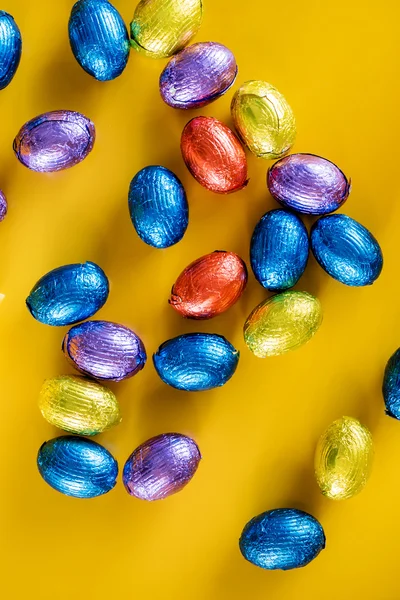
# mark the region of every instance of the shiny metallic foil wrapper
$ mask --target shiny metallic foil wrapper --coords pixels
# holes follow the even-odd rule
[[[104,431],[119,423],[121,419],[118,401],[112,391],[96,382],[79,376],[65,375],[52,378],[45,381],[39,394],[39,408],[44,418],[51,424],[70,433],[85,435],[95,435]]]
[[[171,57],[186,46],[199,29],[202,19],[202,0],[141,0],[135,10],[134,16],[130,25],[132,46],[138,51],[154,58]]]
[[[8,206],[6,198],[3,192],[0,189],[0,222],[3,221],[7,214],[8,208]]]
[[[390,358],[386,366],[383,383],[383,394],[386,410],[386,414],[400,421],[400,347]]]
[[[188,333],[164,342],[153,356],[154,366],[161,379],[167,384],[177,389],[188,391],[206,391],[224,385],[233,375],[237,367],[240,354],[229,341],[222,336],[216,334],[202,333]]]
[[[109,290],[108,280],[103,270],[97,264],[90,262],[67,265],[55,269],[46,274],[35,284],[26,301],[27,306],[33,317],[42,323],[54,326],[61,326],[70,325],[83,320],[92,316],[102,307],[108,298]]]
[[[330,499],[339,500],[350,498],[359,493],[364,487],[370,474],[373,456],[373,444],[371,432],[356,419],[344,416],[331,424],[319,439],[315,454],[315,473],[317,481],[322,493]]]
[[[65,436],[56,438],[44,443],[39,450],[37,461],[39,471],[46,483],[56,490],[68,496],[79,498],[92,498],[105,494],[115,487],[118,471],[118,466],[117,462],[107,449],[92,440],[73,436]]]
[[[247,269],[243,260],[233,252],[217,251],[197,259],[184,269],[173,286],[169,302],[174,309],[185,318],[200,319],[208,319],[223,313],[236,303],[242,294],[247,284]]]
[[[270,570],[288,570],[305,566],[317,557],[320,552],[325,548],[325,535],[321,524],[311,515],[298,509],[288,508],[269,510],[257,516],[247,523],[240,538],[239,545],[242,554],[246,560],[259,567]]]
[[[250,260],[252,269],[256,278],[262,286],[269,290],[278,291],[287,289],[295,285],[303,273],[307,264],[309,252],[309,243],[307,230],[300,218],[288,211],[277,209],[266,213],[256,225],[251,241],[250,250]]]
[[[132,330],[122,325],[107,321],[97,321],[93,320],[76,325],[70,329],[64,338],[62,348],[65,356],[80,372],[100,380],[120,381],[136,374],[144,367],[146,360],[146,352],[142,341]]]
[[[77,112],[62,110],[43,114],[26,123],[21,129],[14,140],[13,149],[19,161],[31,170],[39,172],[54,172],[69,168],[81,162],[89,154],[93,147],[95,139],[95,131],[94,124],[85,116]]]
[[[215,193],[226,194],[238,191],[248,184],[247,167],[247,161],[244,149],[235,135],[226,125],[214,118],[201,116],[193,119],[185,126],[181,139],[181,150],[184,162],[195,179],[205,188]]]
[[[20,62],[22,50],[22,40],[20,31],[13,17],[5,11],[0,10],[0,90],[8,86],[12,80],[16,72]]]
[[[280,355],[288,351],[297,349],[310,340],[318,329],[322,321],[322,310],[319,300],[307,292],[295,291],[286,291],[275,295],[260,303],[251,313],[246,321],[244,328],[244,339],[250,350],[258,357],[262,358]]]
[[[228,48],[221,44],[213,42],[202,42],[188,46],[171,59],[160,76],[160,93],[164,102],[173,108],[182,109],[192,109],[202,107],[212,102],[227,92],[233,84],[236,78],[238,69],[234,55]]]
[[[289,152],[294,143],[296,135],[296,122],[291,108],[281,93],[268,83],[263,81],[248,81],[241,86],[232,99],[231,112],[235,127],[240,137],[246,145],[256,156],[266,159],[275,159],[280,158]]]
[[[164,499],[178,492],[187,485],[194,475],[201,459],[199,448],[193,439],[178,433],[168,433],[159,435],[145,442],[134,451],[126,461],[123,472],[123,482],[128,493],[137,498],[149,501]]]
[[[129,57],[130,45],[128,32],[120,14],[112,4],[106,0],[80,0],[72,7],[69,23],[69,38],[72,51],[77,61],[84,70],[98,80],[103,81],[113,80],[121,74],[125,68]]]
[[[336,211],[347,199],[350,193],[351,185],[344,174],[335,164],[324,158],[310,154],[292,154],[276,162],[269,170],[267,176],[267,184],[272,197],[285,207],[304,214],[322,215]]]
[[[129,192],[129,210],[132,222],[139,237],[148,245],[158,248],[167,248],[179,242],[183,237],[188,226],[189,212],[187,198],[183,185],[174,173],[162,166],[148,166],[137,173],[131,182]]]
[[[376,239],[362,224],[343,214],[323,216],[312,226],[310,238],[312,251],[317,261],[324,270],[335,279],[348,286],[362,286],[371,285],[380,275],[383,265],[383,258],[381,249]]]

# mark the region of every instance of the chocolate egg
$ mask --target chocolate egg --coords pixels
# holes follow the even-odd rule
[[[322,321],[322,312],[319,300],[307,292],[293,291],[287,291],[275,295],[260,303],[251,313],[246,321],[244,328],[244,339],[250,350],[258,357],[262,358],[280,355],[290,350],[296,349],[308,342],[318,329]]]
[[[317,481],[322,493],[329,498],[336,500],[350,498],[360,492],[365,485],[370,473],[373,454],[373,443],[370,431],[356,419],[346,416],[333,422],[327,429],[318,441],[315,456],[315,473]]]
[[[188,218],[189,210],[185,191],[183,185],[173,172],[161,166],[148,166],[137,173],[130,184],[129,197],[129,209],[132,222],[140,238],[146,243],[157,248],[167,248],[179,242],[185,234],[188,224]]]
[[[310,239],[312,252],[319,264],[327,273],[340,282],[349,286],[363,286],[372,284],[380,275],[383,264],[382,252],[376,239],[362,224],[343,214],[323,216],[312,226]]]
[[[144,346],[141,340],[132,330],[119,324],[107,321],[97,321],[93,320],[82,323],[71,328],[65,336],[63,342],[63,351],[65,356],[80,372],[98,379],[104,380],[119,381],[133,376],[143,368],[146,361],[146,354]]]
[[[5,11],[0,10],[0,90],[8,86],[12,80],[16,72],[19,65],[22,51],[22,40],[20,31],[13,17]]]
[[[173,433],[159,435],[146,441],[135,450],[126,461],[123,472],[123,482],[128,493],[140,499],[151,501],[162,499],[178,492],[187,485],[194,475],[201,459],[201,455],[197,445],[194,440],[181,434]]]
[[[294,286],[300,278],[307,265],[309,250],[309,243],[307,230],[301,220],[291,212],[277,209],[266,213],[261,219],[256,226],[251,240],[250,253],[251,266],[255,276],[261,285],[269,290],[283,290]]]
[[[89,154],[93,147],[95,138],[95,129],[93,123],[85,116],[77,112],[61,110],[43,114],[26,123],[21,129],[14,140],[13,147],[15,153],[20,162],[33,171],[42,172],[54,172],[69,168],[79,163]]]
[[[400,349],[398,349],[391,357],[388,362],[385,370],[383,384],[383,395],[386,408],[386,414],[400,421]]]
[[[85,262],[87,263],[66,265],[55,269],[46,274],[35,284],[26,301],[27,306],[34,318],[45,324],[56,326],[70,325],[92,316],[103,306],[107,299],[109,291],[108,279],[102,269],[93,262]]]
[[[324,158],[311,154],[292,154],[276,162],[269,170],[267,176],[267,184],[272,197],[285,207],[301,213],[318,215],[325,214],[335,211],[345,202],[350,192],[350,182],[343,173],[335,164]]]
[[[103,81],[113,80],[121,74],[125,68],[129,57],[130,45],[128,32],[120,14],[112,4],[106,0],[79,0],[72,9],[69,21],[69,38],[72,51],[77,61],[84,70],[98,80]]]
[[[8,206],[6,198],[3,192],[0,189],[0,222],[3,221],[6,216],[8,208]]]
[[[303,567],[317,557],[321,550],[325,549],[325,537],[322,525],[311,515],[295,508],[281,508],[262,513],[247,523],[240,538],[239,544],[241,552],[245,559],[259,567],[270,570],[286,570]]]
[[[160,93],[165,103],[174,108],[185,109],[193,109],[207,105],[226,93],[235,81],[238,69],[233,53],[223,45],[215,42],[202,42],[188,46],[171,59],[160,76]]]
[[[185,126],[181,139],[181,149],[184,162],[195,179],[207,189],[216,193],[226,194],[240,190],[247,185],[247,162],[245,152],[238,139],[226,125],[214,118],[200,116],[193,119]]]
[[[197,32],[200,26],[202,18],[202,0],[141,0],[137,6],[130,26],[131,32],[132,46],[138,51],[155,58],[169,57],[176,53],[187,45],[190,40]]]
[[[72,436],[57,437],[44,443],[39,450],[37,461],[39,471],[46,483],[56,490],[68,496],[79,498],[92,498],[105,494],[115,487],[118,470],[118,464],[108,450],[99,444],[89,439]]]
[[[235,127],[240,137],[246,145],[256,156],[267,159],[274,159],[279,158],[287,154],[294,143],[296,134],[296,124],[292,110],[281,93],[268,83],[263,81],[248,81],[241,86],[234,95],[231,105],[231,112]]]
[[[209,319],[226,311],[239,299],[247,284],[247,269],[245,264],[239,256],[232,252],[217,251],[197,259],[184,269],[173,286],[169,302],[173,308],[185,318],[200,319]]]
[[[163,381],[174,388],[187,391],[205,391],[224,385],[232,376],[236,370],[239,359],[239,352],[222,336],[216,334],[202,333],[191,333],[178,336],[163,343],[152,357],[156,371]]]

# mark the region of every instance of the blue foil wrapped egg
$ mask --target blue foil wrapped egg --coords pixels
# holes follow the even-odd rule
[[[325,536],[321,524],[311,515],[298,509],[288,508],[269,510],[257,516],[247,523],[240,538],[239,545],[242,554],[246,560],[259,567],[270,570],[286,570],[303,567],[316,558],[325,547]]]
[[[372,284],[380,275],[383,264],[383,258],[379,244],[372,234],[362,225],[358,222],[344,214],[323,216],[312,226],[310,239],[312,252],[319,264],[327,273],[340,282],[349,286],[363,286]]]
[[[185,234],[188,224],[188,218],[189,210],[185,191],[183,185],[173,172],[162,166],[148,166],[137,173],[130,184],[129,195],[129,209],[132,222],[140,238],[149,245],[158,248],[167,248],[179,242]]]
[[[386,410],[386,414],[400,421],[400,347],[390,358],[386,366],[383,382],[383,394]]]
[[[80,0],[72,7],[69,23],[69,38],[72,51],[77,61],[84,70],[98,80],[103,81],[113,80],[121,74],[125,68],[129,57],[130,43],[127,29],[119,13],[113,5],[106,0]]]
[[[22,40],[20,31],[13,17],[6,12],[1,10],[0,13],[0,89],[3,89],[9,85],[15,74],[19,65],[22,51]]]
[[[42,323],[55,326],[70,325],[94,315],[106,302],[109,292],[109,282],[104,272],[97,264],[90,262],[80,264],[70,264],[55,269],[46,274],[35,284],[26,301],[27,306],[34,318]]]
[[[256,278],[262,286],[269,290],[285,290],[295,285],[305,270],[308,261],[309,247],[308,233],[300,218],[288,211],[277,209],[266,213],[261,219],[256,226],[251,240],[250,253],[251,266]]]
[[[49,486],[66,495],[78,498],[92,498],[105,494],[115,487],[118,470],[117,462],[107,449],[92,440],[86,438],[69,436],[58,437],[44,443],[39,450],[37,460],[38,469],[42,477]]]
[[[162,344],[153,356],[154,365],[158,374],[163,381],[174,388],[187,391],[206,391],[224,385],[233,375],[237,367],[239,357],[239,353],[228,340],[218,334],[200,333],[189,333],[171,339]]]

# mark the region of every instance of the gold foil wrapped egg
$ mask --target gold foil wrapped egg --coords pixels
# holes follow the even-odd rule
[[[248,81],[241,86],[232,99],[231,108],[232,117],[237,131],[241,139],[256,156],[267,159],[279,159],[289,152],[294,143],[296,135],[296,125],[294,115],[291,108],[282,94],[270,84],[264,81]]]
[[[338,500],[350,498],[359,493],[364,487],[370,474],[373,456],[373,443],[370,431],[355,418],[344,416],[331,424],[323,434],[318,442],[315,455],[315,473],[317,481],[322,493],[330,499]]]

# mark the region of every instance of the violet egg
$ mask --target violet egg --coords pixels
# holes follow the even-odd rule
[[[0,189],[0,222],[3,221],[6,216],[8,208],[8,206],[6,198],[3,192]]]
[[[0,90],[6,88],[12,80],[16,72],[19,65],[22,51],[22,41],[20,31],[13,17],[5,11],[0,10]]]

